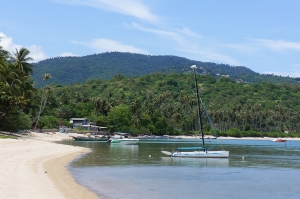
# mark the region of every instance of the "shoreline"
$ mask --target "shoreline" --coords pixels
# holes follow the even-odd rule
[[[271,137],[225,137],[221,136],[216,139],[223,140],[221,139],[225,140],[227,139],[244,140],[270,140],[270,141],[274,139],[278,139],[277,138]],[[176,137],[185,139],[194,138],[199,138],[199,136],[195,137],[197,136],[178,136]],[[284,137],[285,138],[281,138],[286,140],[289,141],[296,140],[300,140],[300,138],[296,138]],[[215,139],[215,137],[213,136],[206,136],[203,138],[208,139]],[[280,138],[282,137],[277,137]]]
[[[89,150],[84,149],[80,152],[76,152],[62,156],[53,158],[45,162],[44,161],[43,168],[47,171],[48,177],[54,182],[55,186],[62,194],[66,199],[80,199],[84,198],[95,199],[99,199],[95,193],[94,193],[77,183],[70,173],[66,167],[68,165],[74,160],[80,156],[81,155],[89,152]]]
[[[0,157],[3,161],[0,162],[0,181],[1,185],[0,190],[0,198],[42,199],[80,199],[84,198],[95,199],[99,199],[99,196],[76,182],[76,181],[68,170],[67,167],[71,162],[82,155],[89,153],[90,149],[82,147],[53,143],[57,141],[72,139],[68,134],[58,133],[31,133],[31,135],[23,136],[18,139],[0,139]],[[270,140],[275,139],[270,137],[244,137],[240,138],[232,137],[217,137],[221,140],[231,139],[240,140]],[[300,138],[285,138],[287,141],[300,140]],[[197,138],[193,136],[179,136],[183,138]]]
[[[66,167],[69,164],[76,158],[89,152],[88,148],[66,145],[54,143],[54,141],[58,141],[71,138],[66,134],[57,133],[52,135],[41,133],[32,133],[32,136],[28,135],[18,139],[0,139],[0,156],[3,161],[0,164],[0,181],[1,185],[0,190],[0,198],[12,198],[33,199],[37,199],[41,198],[46,199],[79,199],[83,198],[96,199],[100,198],[94,193],[77,183]]]

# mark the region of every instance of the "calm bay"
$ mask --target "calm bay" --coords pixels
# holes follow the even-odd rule
[[[98,142],[63,141],[59,143],[71,145],[87,147],[91,149],[91,153],[79,157],[67,167],[78,183],[86,187],[97,194],[101,199],[125,199],[130,198],[157,199],[202,198],[206,199],[223,198],[270,198],[274,199],[285,198],[299,198],[300,192],[300,141],[293,140],[289,140],[285,143],[276,143],[269,140],[223,139],[220,141],[224,148],[230,151],[229,159],[173,158],[166,156],[159,151],[164,150],[171,151],[179,147],[196,145],[189,143],[140,143],[136,145],[128,145],[110,144]]]

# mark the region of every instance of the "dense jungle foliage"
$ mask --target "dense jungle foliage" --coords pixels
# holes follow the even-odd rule
[[[154,73],[139,77],[127,77],[120,75],[115,75],[111,80],[89,80],[85,83],[65,86],[51,84],[52,89],[44,112],[39,124],[40,128],[54,128],[58,125],[69,125],[69,118],[73,117],[86,118],[100,126],[107,126],[110,131],[122,131],[134,134],[154,134],[158,135],[167,134],[173,135],[198,133],[195,82],[192,74],[182,74],[172,73],[167,75],[160,73]],[[274,137],[288,135],[279,133],[289,132],[288,136],[297,136],[300,130],[300,86],[287,84],[257,83],[253,84],[237,83],[228,78],[224,77],[217,79],[209,75],[197,75],[200,94],[207,111],[219,135],[225,136],[229,135],[237,137],[246,136],[267,136]],[[212,134],[209,122],[204,122],[204,129],[206,134]],[[39,98],[26,108],[34,111],[34,104],[38,104]],[[202,108],[202,114],[205,119],[205,113]]]
[[[63,86],[59,84],[49,84],[52,74],[46,73],[39,77],[43,82],[38,89],[34,89],[31,77],[33,66],[27,62],[31,60],[28,49],[23,48],[11,55],[0,47],[0,118],[0,130],[13,131],[35,127],[57,129],[58,125],[70,127],[69,118],[87,118],[99,126],[106,126],[110,132],[121,131],[136,134],[153,134],[160,135],[165,134],[174,135],[199,133],[199,128],[197,120],[196,89],[192,70],[187,66],[184,73],[168,72],[170,73],[157,72],[135,77],[130,77],[116,73],[111,79],[90,79],[82,83]],[[268,136],[272,137],[285,136],[298,136],[300,129],[300,86],[294,84],[252,83],[238,83],[227,77],[215,77],[206,73],[198,69],[197,79],[201,97],[212,122],[219,136]],[[206,134],[212,134],[212,130],[206,119],[203,127]],[[205,119],[205,112],[202,107],[201,114]]]
[[[174,56],[154,56],[131,53],[113,52],[104,53],[78,57],[58,57],[45,60],[34,64],[33,73],[33,79],[36,87],[42,87],[44,81],[40,78],[46,73],[50,73],[53,77],[48,83],[54,83],[62,85],[71,85],[75,83],[83,83],[88,79],[97,79],[99,78],[105,80],[111,79],[115,74],[119,74],[130,77],[137,77],[157,72],[168,74],[172,72],[177,73],[185,73],[190,71],[188,66],[195,65],[203,69],[198,71],[218,78],[223,75],[228,75],[232,80],[241,79],[245,82],[256,83],[264,82],[279,83],[299,84],[295,78],[284,77],[273,75],[261,75],[243,66],[232,66],[225,64],[219,64],[208,62],[203,62],[191,60],[185,58]]]
[[[14,130],[18,128],[28,128],[28,124],[30,123],[30,119],[29,115],[26,115],[22,110],[33,98],[37,90],[33,86],[33,82],[31,77],[32,69],[33,65],[28,63],[31,59],[28,55],[29,55],[29,51],[27,49],[23,48],[11,55],[0,46],[0,130]]]

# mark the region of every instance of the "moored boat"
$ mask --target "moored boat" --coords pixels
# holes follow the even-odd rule
[[[177,150],[173,152],[164,151],[160,151],[166,155],[169,155],[173,157],[183,157],[202,158],[228,158],[229,156],[229,151],[222,150],[220,151],[208,151],[201,147],[184,147],[180,148],[177,148]]]
[[[161,151],[163,154],[168,155],[172,157],[180,157],[201,158],[228,158],[229,156],[229,151],[225,151],[218,141],[216,132],[209,117],[203,102],[202,101],[200,97],[199,92],[196,74],[196,68],[198,68],[194,65],[190,68],[192,68],[194,72],[196,91],[197,97],[198,117],[201,134],[202,147],[197,146],[193,147],[185,147],[177,148],[177,150],[172,152],[166,151]],[[216,139],[215,138],[216,143],[207,148],[205,144],[204,134],[203,129],[203,124],[201,110],[201,106],[204,111],[207,119],[211,128],[215,135]],[[218,144],[221,148],[221,150],[215,151],[213,151],[209,150]]]
[[[132,145],[137,144],[139,140],[138,138],[132,138],[127,134],[129,133],[116,132],[115,135],[110,137],[110,139],[106,142],[113,144],[117,144]]]
[[[93,141],[102,142],[106,142],[110,139],[108,137],[101,135],[87,135],[89,136],[78,135],[74,136],[76,135],[69,135],[76,141]]]
[[[280,138],[275,138],[277,139],[273,139],[270,141],[275,142],[286,142],[286,139]]]
[[[134,145],[138,143],[139,141],[139,139],[135,138],[110,138],[108,142],[112,144],[119,144],[130,145]]]

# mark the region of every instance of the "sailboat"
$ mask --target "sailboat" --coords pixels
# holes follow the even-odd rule
[[[205,113],[209,123],[217,139],[217,135],[215,130],[209,117],[203,102],[202,101],[199,94],[197,79],[196,72],[196,65],[194,65],[190,67],[193,69],[194,73],[196,88],[197,99],[198,113],[199,124],[201,132],[202,138],[202,145],[200,148],[199,146],[193,147],[181,147],[176,149],[178,150],[172,152],[166,151],[161,151],[163,154],[168,155],[172,157],[180,157],[201,158],[228,158],[229,156],[229,151],[225,151],[216,138],[217,145],[218,144],[221,148],[221,150],[217,151],[213,151],[211,150],[216,144],[213,145],[208,148],[206,147],[205,142],[203,129],[203,125],[200,105],[203,109]]]

